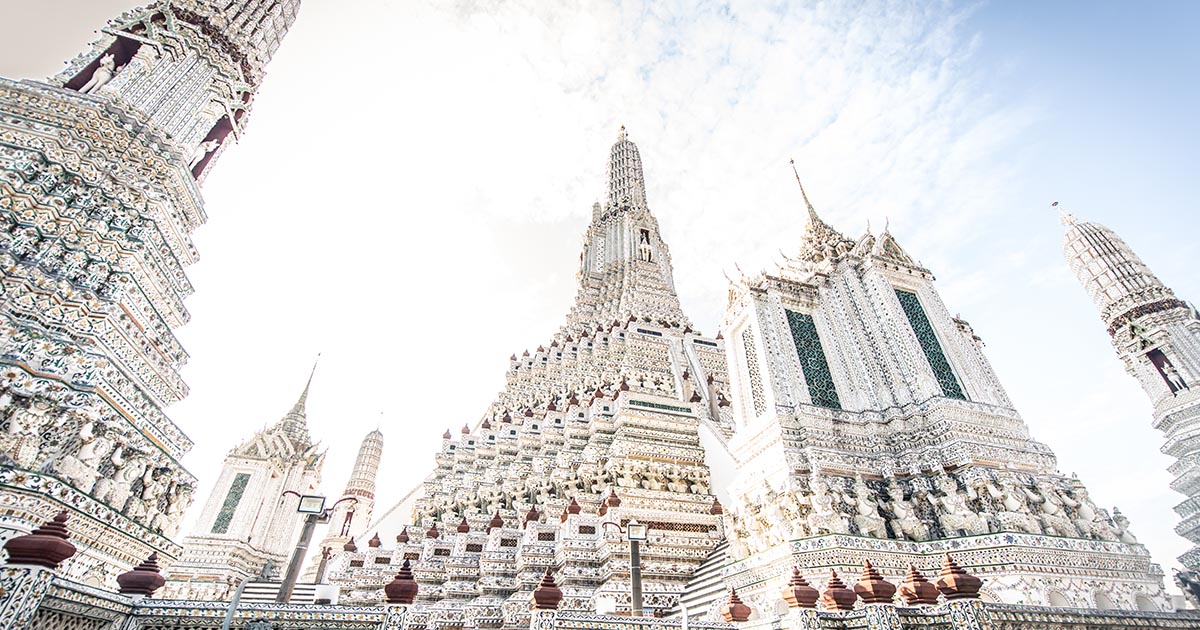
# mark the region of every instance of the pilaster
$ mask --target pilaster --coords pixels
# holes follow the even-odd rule
[[[0,630],[22,630],[26,628],[49,590],[55,574],[54,570],[45,567],[26,565],[7,565],[0,568]]]

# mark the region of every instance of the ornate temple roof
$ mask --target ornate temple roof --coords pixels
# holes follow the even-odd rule
[[[315,361],[309,378],[301,394],[291,409],[276,423],[264,429],[235,449],[234,453],[247,456],[264,458],[277,457],[285,459],[310,455],[315,446],[307,428],[306,411],[306,403],[317,365]]]

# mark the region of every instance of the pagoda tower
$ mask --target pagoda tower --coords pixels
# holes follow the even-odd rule
[[[814,584],[825,580],[832,565],[839,573],[856,571],[866,559],[883,575],[899,583],[910,565],[933,572],[948,548],[963,567],[984,579],[984,600],[1003,603],[1166,610],[1161,573],[1119,512],[1096,507],[1082,482],[1058,471],[1052,450],[1033,439],[992,369],[970,324],[947,309],[936,290],[933,274],[903,248],[889,230],[848,238],[821,218],[800,187],[805,233],[796,254],[780,259],[773,268],[732,282],[723,324],[737,429],[729,444],[739,466],[731,488],[729,543],[733,562],[724,566],[723,575],[751,607],[769,606],[795,566]]]
[[[1077,221],[1071,214],[1063,214],[1065,230],[1063,250],[1070,267],[1099,311],[1115,351],[1129,373],[1141,383],[1153,406],[1153,426],[1165,433],[1166,441],[1162,451],[1178,460],[1169,468],[1176,477],[1171,487],[1188,498],[1174,508],[1183,520],[1175,529],[1195,545],[1178,560],[1190,570],[1200,572],[1200,518],[1200,427],[1200,333],[1200,317],[1194,307],[1176,297],[1172,290],[1163,284],[1123,240],[1107,227],[1096,223]]]
[[[172,332],[190,319],[183,302],[193,291],[184,270],[198,258],[190,235],[206,218],[199,187],[221,155],[243,132],[267,63],[295,18],[299,0],[164,0],[126,12],[111,21],[91,47],[49,81],[0,79],[0,281],[0,435],[0,541],[26,532],[64,508],[71,508],[80,551],[63,569],[74,578],[107,581],[155,552],[167,563],[181,553],[172,538],[191,499],[196,480],[178,463],[193,443],[163,410],[189,393],[179,373],[189,356]]]
[[[331,560],[329,580],[342,586],[342,603],[382,602],[382,587],[404,560],[411,561],[419,588],[416,614],[446,625],[528,627],[530,596],[549,568],[564,594],[561,610],[594,612],[597,598],[612,599],[618,610],[631,611],[630,545],[624,529],[633,520],[649,526],[649,544],[641,547],[645,609],[667,610],[675,606],[689,578],[719,542],[721,529],[703,441],[724,441],[733,429],[721,341],[692,330],[674,288],[669,251],[648,204],[639,150],[622,129],[609,154],[606,201],[594,205],[582,248],[577,298],[558,333],[534,350],[511,356],[505,386],[478,422],[447,432],[414,509],[399,522],[381,521],[378,540],[360,541]]]
[[[312,380],[311,376],[295,405],[278,421],[262,430],[229,452],[224,461],[220,475],[191,533],[183,540],[183,554],[170,568],[166,592],[168,597],[179,599],[217,600],[227,598],[242,579],[277,569],[282,571],[292,552],[305,515],[298,512],[299,495],[313,494],[318,488],[325,456],[310,437],[306,417],[306,403]]]
[[[357,501],[340,503],[331,512],[328,532],[316,549],[316,553],[305,572],[303,580],[309,581],[315,578],[325,551],[342,550],[346,543],[364,534],[373,516],[378,468],[382,458],[383,446],[383,433],[377,429],[365,435],[358,451],[350,476],[339,499],[353,498]]]

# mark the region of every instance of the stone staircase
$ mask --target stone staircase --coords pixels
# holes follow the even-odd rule
[[[274,603],[281,587],[282,581],[260,582],[249,582],[242,594],[241,603]],[[315,599],[315,584],[295,584],[289,603],[294,604],[313,604]]]
[[[667,612],[666,616],[670,618],[680,618],[686,608],[689,619],[694,620],[702,619],[715,603],[723,599],[728,592],[722,577],[722,568],[730,562],[727,541],[722,540],[714,549],[693,575],[689,581],[676,607]]]

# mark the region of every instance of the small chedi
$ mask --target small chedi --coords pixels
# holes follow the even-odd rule
[[[933,274],[905,251],[888,229],[850,239],[822,220],[800,187],[807,227],[800,249],[770,270],[732,280],[720,333],[710,338],[693,329],[675,294],[669,252],[648,204],[640,154],[623,130],[609,157],[607,200],[594,206],[581,255],[578,296],[561,330],[534,351],[511,357],[506,387],[477,423],[444,435],[434,471],[419,490],[362,534],[397,544],[351,544],[329,562],[329,577],[348,603],[380,602],[397,565],[408,562],[419,588],[410,624],[517,627],[528,619],[530,595],[549,570],[562,594],[561,611],[631,610],[629,522],[650,528],[640,556],[646,609],[720,620],[734,587],[739,605],[772,612],[787,584],[826,585],[831,571],[854,576],[868,563],[871,583],[905,584],[919,602],[930,596],[922,574],[936,575],[951,548],[958,566],[984,579],[978,596],[989,602],[1153,610],[1168,609],[1161,573],[1119,514],[1096,507],[1081,481],[1059,473],[1051,449],[1034,440],[995,376],[968,321],[950,315],[933,285]]]
[[[76,579],[116,588],[115,577],[155,554],[166,565],[182,552],[175,539],[183,514],[191,503],[196,480],[179,462],[193,443],[163,410],[189,394],[180,374],[189,357],[172,331],[190,321],[184,301],[194,291],[184,270],[199,257],[190,235],[207,220],[200,187],[223,153],[244,131],[267,64],[294,21],[301,0],[159,0],[121,14],[104,27],[94,44],[48,81],[0,80],[0,345],[0,542],[28,532],[66,507],[72,511],[79,550],[61,569]]]

